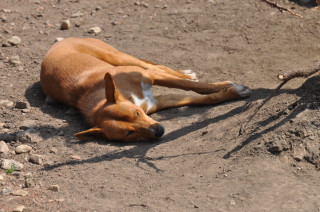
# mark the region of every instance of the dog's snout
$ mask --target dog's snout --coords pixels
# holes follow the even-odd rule
[[[159,137],[163,136],[163,135],[165,131],[163,127],[164,126],[162,126],[159,124],[155,125],[154,124],[153,129],[155,137]]]

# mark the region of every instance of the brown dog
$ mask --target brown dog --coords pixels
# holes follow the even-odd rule
[[[101,134],[110,140],[133,141],[160,138],[164,133],[164,129],[159,123],[152,119],[148,115],[163,109],[192,105],[204,105],[215,104],[230,100],[248,96],[251,90],[246,87],[229,81],[216,83],[202,83],[194,81],[196,77],[191,70],[175,71],[167,67],[140,60],[118,51],[100,40],[88,38],[83,39],[75,38],[67,38],[53,45],[43,60],[41,67],[41,85],[44,92],[49,96],[59,101],[79,109],[93,128],[76,134],[78,138],[84,138],[90,134]],[[199,94],[191,95],[166,95],[154,96],[151,89],[151,85],[157,85],[186,90],[191,90]]]

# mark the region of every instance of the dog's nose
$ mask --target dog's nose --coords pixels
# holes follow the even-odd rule
[[[154,128],[154,135],[157,137],[161,137],[164,133],[165,131],[163,127],[159,124],[157,124]]]

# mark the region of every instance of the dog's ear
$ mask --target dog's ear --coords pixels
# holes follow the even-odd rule
[[[107,103],[116,103],[117,100],[119,95],[119,91],[116,88],[115,83],[111,74],[110,73],[106,73],[104,78],[105,84],[105,96],[106,94]]]
[[[81,140],[84,140],[91,136],[102,136],[103,134],[100,128],[94,127],[90,129],[85,131],[80,132],[75,134],[75,136]]]

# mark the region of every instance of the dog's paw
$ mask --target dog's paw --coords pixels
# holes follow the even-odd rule
[[[239,97],[247,97],[251,94],[251,90],[247,87],[241,84],[232,83],[232,86],[236,89],[237,93],[241,96]]]
[[[194,81],[198,81],[198,79],[196,73],[191,70],[182,70],[179,72],[185,75],[190,77],[190,80]]]

